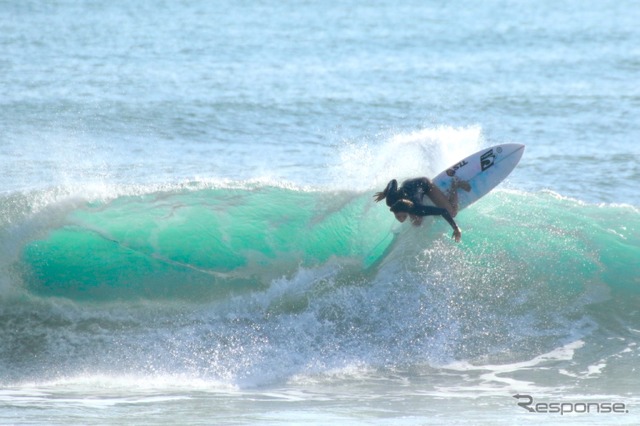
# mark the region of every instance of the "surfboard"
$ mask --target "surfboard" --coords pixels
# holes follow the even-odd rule
[[[519,162],[524,152],[525,145],[511,143],[497,145],[483,149],[461,160],[445,170],[432,179],[432,182],[446,194],[450,193],[454,179],[468,182],[471,188],[469,192],[462,189],[457,189],[459,211],[470,205],[491,191],[510,174]]]

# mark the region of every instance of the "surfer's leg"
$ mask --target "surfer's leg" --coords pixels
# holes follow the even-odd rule
[[[431,184],[430,186],[430,190],[427,195],[437,207],[448,209],[447,210],[452,217],[456,216],[459,209],[458,206],[458,195],[457,191],[459,187],[468,193],[471,188],[468,182],[453,178],[451,188],[448,192],[448,196],[444,193],[435,185]]]
[[[467,192],[469,192],[471,188],[468,182],[460,180],[454,177],[452,180],[451,188],[449,191],[449,201],[453,208],[455,213],[451,213],[454,218],[459,209],[458,194],[458,189],[460,188]]]
[[[451,196],[447,197],[447,195],[440,190],[437,186],[430,183],[430,187],[429,190],[426,194],[434,204],[435,206],[446,209],[453,218],[457,213],[457,196],[456,191],[450,191],[456,195],[453,201]]]

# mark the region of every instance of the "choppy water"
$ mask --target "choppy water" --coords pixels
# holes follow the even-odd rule
[[[638,423],[638,344],[640,340],[640,157],[639,10],[633,1],[575,2],[350,2],[80,2],[0,2],[0,421],[11,424],[162,423],[270,424],[324,424],[328,422],[389,424]],[[393,178],[435,174],[483,146],[510,142],[527,144],[522,161],[505,184],[458,215],[464,241],[456,246],[442,219],[413,230],[397,224],[385,208],[372,202],[371,195]],[[591,402],[589,413],[532,413],[517,404],[516,393],[579,412]],[[624,404],[624,413],[593,412],[613,403]]]

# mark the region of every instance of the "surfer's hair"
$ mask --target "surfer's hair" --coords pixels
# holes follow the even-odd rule
[[[387,206],[391,207],[399,200],[398,187],[397,181],[393,178],[387,185],[384,191],[375,193],[374,196],[375,201],[378,202],[386,198],[386,202]]]

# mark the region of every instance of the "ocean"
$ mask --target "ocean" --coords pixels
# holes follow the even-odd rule
[[[356,424],[385,425],[639,424],[640,415],[640,17],[636,0],[486,1],[203,1],[1,0],[0,11],[0,423],[18,425],[157,424],[294,425]],[[444,219],[429,219],[420,227],[397,223],[386,207],[371,198],[392,179],[435,175],[475,151],[504,142],[527,145],[520,164],[499,187],[457,215],[463,241],[456,244]]]

